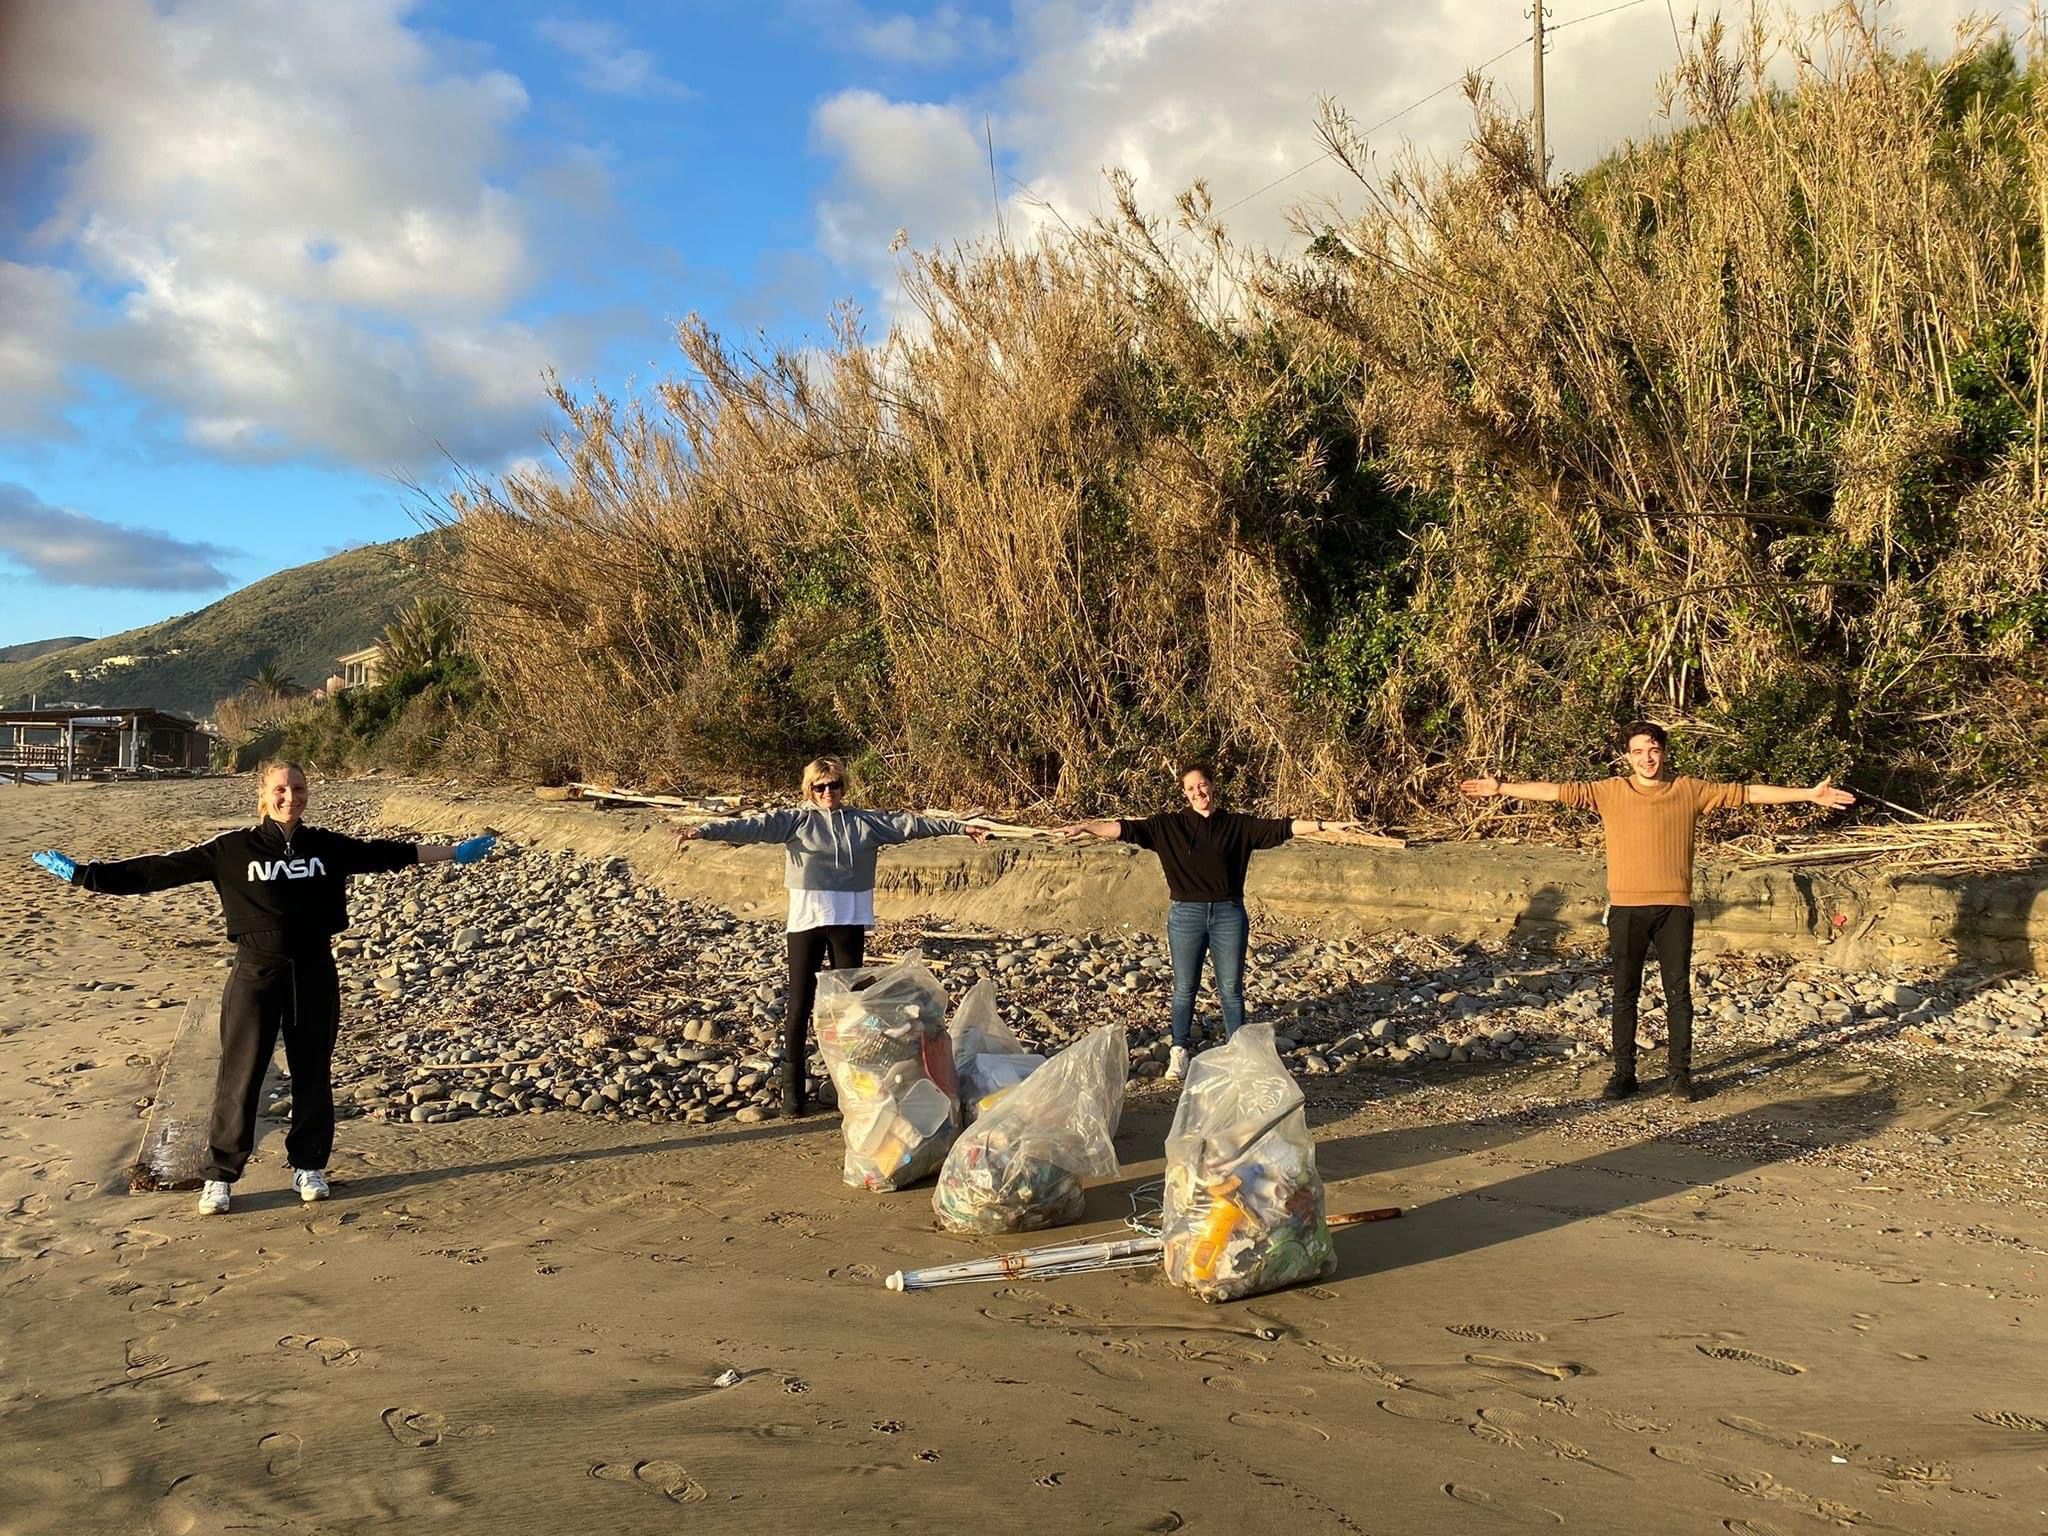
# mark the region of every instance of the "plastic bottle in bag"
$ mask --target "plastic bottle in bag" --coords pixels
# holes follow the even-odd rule
[[[1300,1089],[1279,1058],[1270,1024],[1246,1025],[1224,1046],[1194,1058],[1167,1140],[1162,1222],[1164,1272],[1168,1280],[1212,1302],[1236,1299],[1331,1274],[1337,1265]]]
[[[997,1010],[993,982],[984,977],[973,986],[955,1011],[948,1026],[959,1083],[959,1096],[964,1120],[969,1123],[998,1096],[1015,1088],[1046,1062],[1043,1055],[1025,1051]]]
[[[958,1087],[945,1020],[947,996],[918,953],[912,952],[891,965],[845,973],[821,972],[812,1016],[816,1037],[839,1099],[845,1148],[843,1176],[847,1184],[877,1190],[898,1190],[938,1169],[959,1127]]]
[[[1119,1169],[1113,1141],[1120,1119],[1127,1077],[1127,1042],[1122,1025],[1105,1025],[1059,1053],[1002,1098],[957,1140],[947,1157],[934,1194],[934,1208],[943,1225],[958,1232],[1001,1233],[1035,1230],[1079,1219],[1085,1207],[1084,1177],[1109,1177]]]

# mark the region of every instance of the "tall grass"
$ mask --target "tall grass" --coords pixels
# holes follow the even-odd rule
[[[1479,763],[1545,776],[1603,771],[1615,726],[1640,711],[1678,723],[1686,767],[1799,782],[1831,772],[1938,806],[1998,783],[2040,783],[2046,534],[2041,519],[2048,111],[2002,39],[1974,38],[1940,67],[1887,53],[1852,6],[1805,34],[1703,32],[1671,84],[1686,125],[1548,189],[1534,176],[1522,127],[1476,91],[1473,143],[1456,166],[1409,165],[1382,187],[1341,113],[1326,122],[1329,145],[1361,171],[1360,214],[1306,225],[1307,254],[1278,262],[1235,247],[1197,189],[1161,224],[1119,183],[1118,217],[1042,239],[914,257],[904,276],[916,315],[873,342],[845,312],[822,349],[749,355],[692,321],[678,336],[688,372],[640,407],[557,389],[563,476],[516,475],[456,498],[466,633],[520,751],[540,770],[641,780],[781,779],[821,749],[849,751],[881,793],[1075,810],[1159,802],[1173,761],[1208,754],[1237,771],[1243,798],[1315,812],[1411,813]]]

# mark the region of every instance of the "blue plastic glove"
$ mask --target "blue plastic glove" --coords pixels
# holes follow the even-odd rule
[[[76,862],[61,852],[54,850],[45,850],[32,855],[33,862],[67,883],[74,881],[77,869]]]
[[[495,844],[496,838],[494,834],[485,834],[456,844],[453,853],[453,861],[460,865],[467,865],[480,861],[489,854]]]

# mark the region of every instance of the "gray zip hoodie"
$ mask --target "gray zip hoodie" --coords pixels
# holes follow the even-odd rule
[[[810,807],[795,807],[704,823],[698,831],[701,839],[734,844],[783,843],[787,856],[785,886],[794,890],[854,892],[874,889],[877,857],[881,847],[921,838],[965,833],[966,827],[958,819],[852,808],[831,811]]]

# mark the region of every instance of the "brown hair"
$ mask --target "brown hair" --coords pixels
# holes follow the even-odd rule
[[[1668,736],[1664,727],[1646,719],[1640,719],[1628,724],[1622,736],[1622,744],[1625,750],[1637,736],[1648,736],[1661,748],[1668,749]]]
[[[1205,759],[1198,759],[1187,762],[1180,770],[1176,783],[1184,786],[1188,776],[1200,772],[1213,786],[1216,781],[1216,775],[1210,762]]]
[[[266,759],[259,763],[255,775],[257,787],[257,807],[260,819],[268,820],[267,807],[265,803],[268,780],[275,772],[297,772],[303,780],[310,780],[306,770],[302,764],[295,760],[285,759]]]

